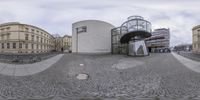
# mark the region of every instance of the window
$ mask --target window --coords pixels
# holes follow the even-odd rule
[[[27,28],[24,29],[28,32],[30,30]]]
[[[4,40],[4,34],[1,35],[1,40]]]
[[[76,28],[77,33],[87,32],[87,27],[85,26],[80,27]]]
[[[10,27],[5,28],[8,30],[6,31],[10,30]]]
[[[4,49],[4,43],[2,43],[1,47],[2,45],[2,49]]]
[[[34,35],[32,35],[31,38],[32,41],[34,41]]]
[[[37,42],[39,42],[39,36],[35,37],[37,38]]]
[[[7,33],[7,40],[10,39],[10,33]]]
[[[16,43],[13,43],[13,49],[17,48],[16,47]]]
[[[41,44],[43,42],[43,38],[41,38]]]
[[[10,47],[10,43],[7,43],[7,49],[11,48]]]
[[[25,40],[28,40],[28,36],[30,35],[26,34],[25,35]]]
[[[2,28],[1,31],[4,31],[4,28]]]
[[[19,43],[19,48],[22,48],[22,43]]]
[[[28,44],[25,44],[25,48],[28,49]]]
[[[34,49],[34,44],[31,45],[32,49]]]
[[[38,50],[39,45],[38,47],[38,43],[36,47]]]
[[[33,32],[36,30],[32,29],[30,30]]]

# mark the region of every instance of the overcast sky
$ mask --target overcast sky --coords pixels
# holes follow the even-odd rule
[[[171,45],[175,45],[185,43],[192,43],[192,27],[196,25],[200,24],[200,0],[0,0],[0,23],[16,21],[21,23],[34,25],[39,27],[47,31],[52,34],[58,33],[58,34],[62,35],[66,34],[71,35],[71,24],[77,21],[91,19],[102,20],[110,23],[117,27],[121,25],[125,20],[126,22],[128,16],[134,15],[138,15],[142,16],[147,20],[148,20],[152,23],[153,29],[160,28],[170,28],[171,36]]]

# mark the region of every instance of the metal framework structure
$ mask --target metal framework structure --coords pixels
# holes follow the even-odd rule
[[[143,19],[143,17],[139,16],[132,16],[128,17],[128,20],[121,25],[120,30],[121,35],[124,35],[121,38],[120,42],[123,43],[128,43],[131,39],[135,40],[147,38],[151,36],[151,32],[152,32],[151,28],[151,24],[150,22]]]
[[[142,40],[151,36],[151,31],[152,33],[151,27],[151,23],[148,21],[144,20],[144,18],[140,16],[130,16],[126,22],[125,22],[119,27],[112,29],[112,53],[115,54],[129,54],[130,52],[130,42],[134,43],[134,42]]]

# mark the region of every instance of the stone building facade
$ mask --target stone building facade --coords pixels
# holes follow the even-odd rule
[[[39,53],[48,52],[54,50],[54,38],[51,34],[40,28],[35,26],[24,24],[23,24],[16,22],[12,22],[8,23],[0,24],[0,53]]]
[[[200,53],[200,25],[195,26],[192,30],[192,48],[194,53]]]

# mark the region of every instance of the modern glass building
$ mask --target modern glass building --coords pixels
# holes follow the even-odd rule
[[[118,28],[115,28],[111,30],[111,36],[112,34],[111,39],[112,37],[111,41],[112,49],[112,54],[128,54],[128,43],[120,43],[120,41],[122,34],[120,32],[120,27],[116,27]]]

